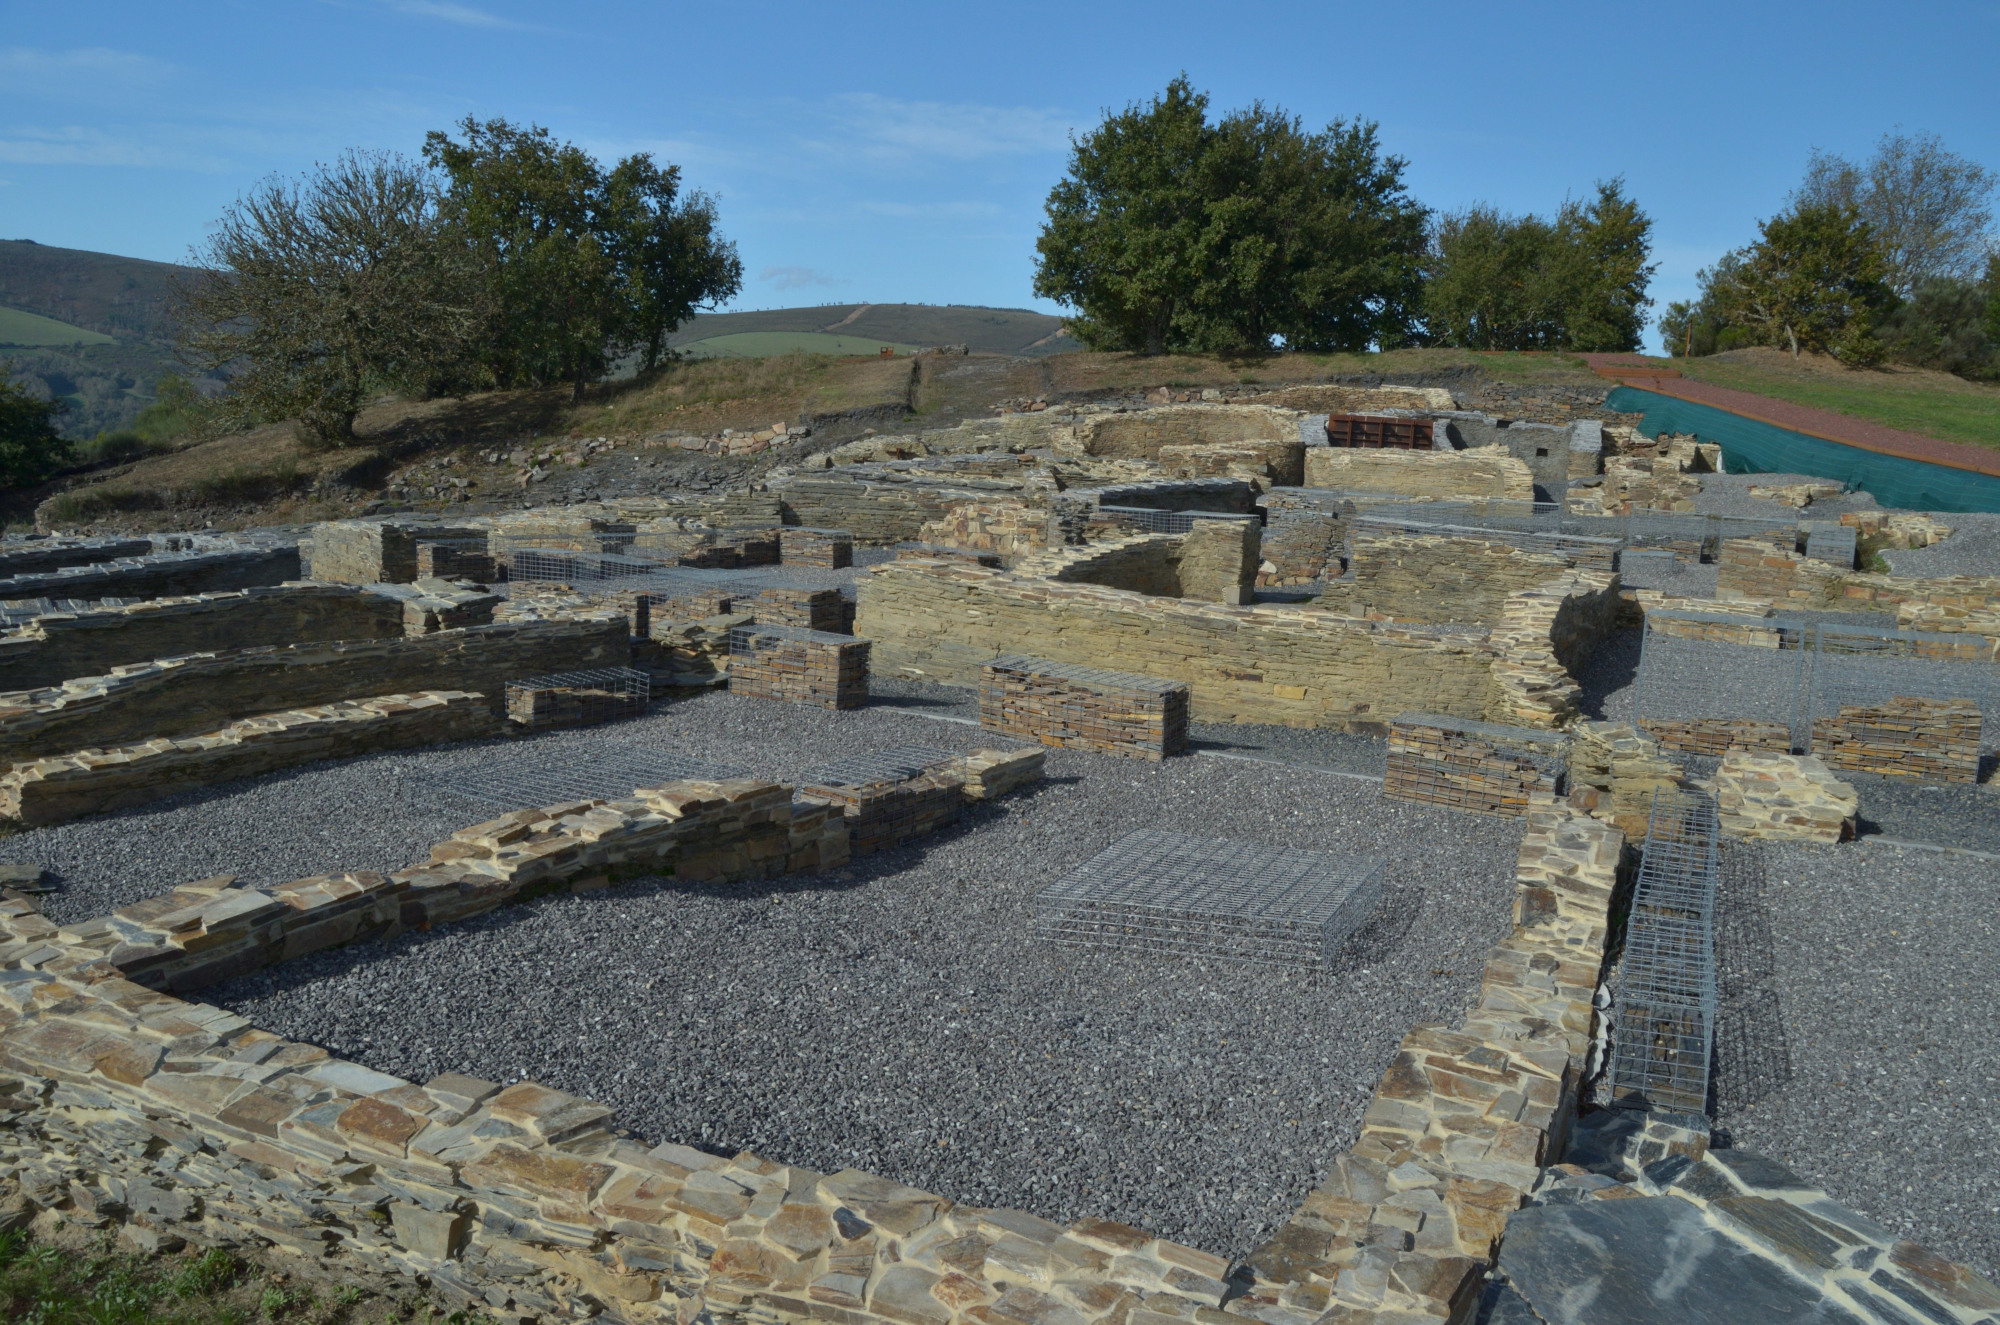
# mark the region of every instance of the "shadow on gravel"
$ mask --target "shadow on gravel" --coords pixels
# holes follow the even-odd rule
[[[1611,634],[1587,660],[1576,677],[1582,691],[1580,703],[1583,712],[1594,719],[1612,721],[1632,720],[1631,692],[1637,678],[1643,640],[1643,629],[1626,629]]]

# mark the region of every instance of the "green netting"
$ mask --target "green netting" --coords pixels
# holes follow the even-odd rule
[[[1623,385],[1613,390],[1606,399],[1606,409],[1623,413],[1643,412],[1641,431],[1650,436],[1663,432],[1693,435],[1722,447],[1725,471],[1732,473],[1793,473],[1825,478],[1870,493],[1883,507],[1944,512],[2000,512],[2000,478],[1874,452],[1809,436],[1709,406]]]

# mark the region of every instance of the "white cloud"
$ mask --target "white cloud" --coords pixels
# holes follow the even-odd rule
[[[17,126],[0,132],[0,162],[25,165],[143,166],[209,170],[224,168],[223,159],[203,153],[189,151],[138,136],[129,137],[91,127],[67,126],[56,128]]]
[[[821,286],[838,286],[849,282],[803,266],[765,266],[759,274],[759,280],[778,290],[789,290]]]
[[[443,0],[389,0],[393,8],[407,15],[433,19],[461,26],[491,29],[524,29],[529,26],[470,6]]]
[[[1073,120],[1069,113],[1049,108],[985,106],[976,104],[902,101],[870,93],[855,93],[834,98],[832,105],[835,122],[875,154],[965,161],[1000,155],[1035,154],[1066,149]]]

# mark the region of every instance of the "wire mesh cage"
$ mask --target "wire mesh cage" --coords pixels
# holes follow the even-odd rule
[[[505,688],[506,715],[510,721],[533,730],[587,725],[640,716],[650,701],[650,674],[631,667],[578,670],[506,681]]]
[[[1426,713],[1405,712],[1391,722],[1383,768],[1383,796],[1498,816],[1526,815],[1534,795],[1559,795],[1566,775],[1569,739],[1565,733],[1512,727]]]
[[[669,751],[620,742],[595,741],[586,749],[567,743],[539,748],[540,741],[514,745],[500,752],[480,750],[464,762],[442,770],[404,778],[401,790],[406,799],[470,805],[495,814],[585,800],[615,800],[629,797],[634,790],[684,780],[727,780],[749,776],[742,767],[694,759]]]
[[[1033,929],[1047,941],[1149,953],[1234,960],[1277,965],[1324,966],[1380,904],[1386,857],[1338,855],[1146,829],[1126,835],[1038,894],[1034,903]]]
[[[1719,875],[1718,831],[1715,804],[1707,795],[1668,789],[1656,792],[1626,927],[1616,1025],[1607,1077],[1610,1102],[1617,1107],[1681,1115],[1704,1114],[1707,1106],[1717,995],[1713,928]]]
[[[800,785],[826,787],[861,787],[906,781],[957,758],[953,752],[932,747],[905,745],[882,750],[851,755],[804,773],[800,779]]]
[[[545,548],[516,546],[510,555],[510,578],[516,581],[591,584],[657,575],[665,569],[663,563],[646,558]]]
[[[1186,534],[1193,526],[1194,513],[1186,511],[1159,510],[1112,505],[1102,505],[1098,507],[1100,515],[1139,532],[1158,534]]]
[[[978,694],[981,727],[1060,748],[1075,748],[1156,760],[1186,752],[1192,689],[1183,682],[1015,655],[994,658],[982,666]]]

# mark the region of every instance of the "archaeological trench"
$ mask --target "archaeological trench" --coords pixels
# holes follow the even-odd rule
[[[1726,474],[1717,449],[1610,415],[1496,419],[1431,388],[1327,388],[1026,413],[833,447],[748,489],[455,516],[393,515],[255,535],[9,538],[0,549],[0,811],[8,820],[0,979],[0,1221],[101,1228],[136,1253],[236,1246],[337,1283],[409,1288],[494,1320],[939,1325],[1749,1320],[2000,1321],[2000,1103],[1993,999],[2000,543],[1991,518],[1900,512],[1799,477]]]

